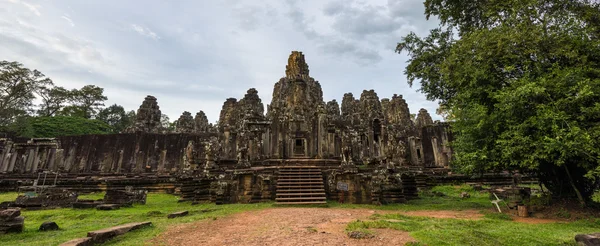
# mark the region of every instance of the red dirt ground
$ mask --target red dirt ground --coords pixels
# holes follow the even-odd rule
[[[357,219],[366,220],[375,213],[385,214],[390,213],[399,213],[398,211],[386,211],[362,209],[299,208],[271,208],[265,210],[246,212],[233,215],[215,220],[206,220],[173,226],[150,242],[156,245],[401,245],[415,240],[406,232],[388,229],[374,229],[375,237],[367,239],[353,239],[348,237],[345,230],[347,224]],[[425,216],[439,218],[478,219],[484,216],[473,209],[465,211],[413,211],[401,213],[411,216]]]

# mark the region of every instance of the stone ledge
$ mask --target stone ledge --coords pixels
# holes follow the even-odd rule
[[[110,239],[117,236],[122,235],[130,231],[138,229],[144,227],[152,225],[148,220],[147,222],[135,222],[99,230],[88,232],[87,236],[90,237],[93,243],[96,244],[105,242]]]
[[[74,239],[64,243],[63,243],[58,246],[89,246],[93,245],[91,237],[86,237],[84,238],[80,238]]]

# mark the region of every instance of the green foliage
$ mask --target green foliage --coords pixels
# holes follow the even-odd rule
[[[69,93],[69,100],[71,104],[63,109],[60,113],[60,115],[69,116],[82,117],[88,119],[96,115],[96,114],[104,104],[103,102],[107,100],[107,97],[103,95],[104,89],[100,87],[93,85],[87,85],[79,89],[72,89]]]
[[[52,85],[52,81],[39,71],[26,68],[20,63],[16,62],[0,61],[0,126],[6,127],[8,125],[14,122],[16,118],[26,115],[31,111],[32,102],[35,97],[35,92],[47,86]]]
[[[115,104],[110,106],[99,111],[97,115],[96,114],[96,119],[100,120],[111,126],[111,133],[119,133],[123,131],[128,127],[132,125],[135,119],[135,112],[133,111],[126,112],[122,106]]]
[[[510,221],[504,216],[497,216],[486,215],[482,220],[450,219],[442,219],[408,216],[400,214],[377,214],[372,216],[373,220],[365,221],[355,221],[348,224],[347,230],[355,230],[375,228],[388,228],[410,232],[410,235],[425,245],[570,245],[574,243],[574,235],[582,233],[592,233],[600,230],[600,222],[592,220],[584,220],[567,223],[528,224]]]
[[[106,243],[106,245],[140,245],[156,236],[170,225],[180,223],[187,223],[200,220],[218,218],[231,214],[249,210],[254,210],[269,207],[271,203],[249,204],[230,204],[226,205],[202,204],[192,206],[190,202],[178,203],[178,198],[174,195],[149,193],[146,205],[134,205],[133,207],[110,211],[101,211],[94,209],[73,209],[69,208],[48,210],[30,211],[25,210],[21,213],[25,218],[25,229],[23,233],[2,235],[2,245],[57,245],[76,238],[86,237],[87,232],[131,222],[151,221],[153,226],[128,233],[124,236],[118,237]],[[55,221],[61,229],[57,231],[38,232],[39,225],[45,221]],[[188,209],[190,215],[175,219],[167,219],[167,214]],[[16,199],[16,193],[0,194],[0,201]],[[161,213],[165,216],[157,216],[156,211]]]
[[[64,108],[66,103],[69,101],[72,96],[71,92],[63,87],[56,86],[58,87],[50,87],[52,88],[47,87],[41,88],[38,93],[42,101],[42,102],[39,106],[39,110],[37,111],[39,116],[54,116],[58,112]]]
[[[539,175],[545,186],[555,195],[572,196],[576,195],[582,200],[588,200],[598,184],[595,178],[600,176],[600,117],[600,25],[596,22],[600,17],[599,4],[588,1],[548,0],[471,1],[425,0],[426,16],[436,16],[442,23],[441,27],[431,31],[429,36],[422,38],[413,33],[407,35],[397,47],[398,52],[406,51],[410,57],[406,72],[411,86],[415,80],[420,80],[420,89],[430,100],[439,100],[445,113],[452,116],[452,127],[455,137],[453,144],[455,155],[454,166],[460,171],[468,173],[479,173],[487,171],[516,170]]]
[[[105,134],[110,133],[112,127],[101,121],[93,119],[87,119],[78,117],[62,116],[55,116],[53,117],[28,117],[12,128],[16,132],[18,136],[27,137],[54,137],[74,135],[99,134]]]

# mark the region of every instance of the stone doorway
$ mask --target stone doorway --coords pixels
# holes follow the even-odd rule
[[[294,142],[293,156],[294,155],[296,157],[302,157],[306,156],[306,140],[303,138],[296,138]]]

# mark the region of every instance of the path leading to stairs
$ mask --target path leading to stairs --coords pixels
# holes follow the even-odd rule
[[[156,245],[401,245],[415,240],[406,232],[388,229],[373,229],[375,237],[368,239],[353,239],[348,237],[345,230],[347,224],[357,219],[366,220],[375,213],[399,213],[399,211],[387,211],[363,209],[306,208],[272,208],[264,210],[244,212],[215,220],[206,220],[173,226],[151,241]],[[476,211],[414,211],[401,213],[408,215],[444,218],[480,219],[482,215]]]

